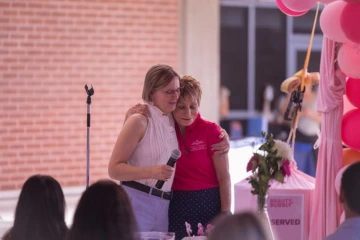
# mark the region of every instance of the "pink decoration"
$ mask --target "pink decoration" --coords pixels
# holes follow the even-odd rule
[[[186,231],[189,237],[190,237],[192,232],[191,225],[187,222],[185,222]]]
[[[291,173],[290,168],[290,162],[289,160],[285,160],[283,164],[280,169],[281,169],[283,175],[286,176],[290,176]]]
[[[319,0],[317,1],[324,4],[328,4],[337,0]]]
[[[289,9],[297,12],[308,11],[316,4],[317,0],[283,0],[284,5]]]
[[[346,87],[346,95],[348,99],[352,105],[358,107],[356,108],[360,108],[360,79],[356,79],[350,78],[347,80]]]
[[[338,63],[340,68],[344,74],[351,78],[360,79],[360,44],[350,43],[344,43],[340,48],[338,54]],[[359,31],[360,33],[360,28]]]
[[[341,181],[342,176],[344,172],[347,168],[350,165],[345,165],[347,166],[342,167],[337,174],[335,180],[335,189],[337,194],[340,195]]]
[[[285,14],[289,16],[295,16],[293,17],[300,16],[301,16],[308,12],[309,11],[299,11],[301,12],[294,11],[288,8],[284,5],[283,0],[276,0],[276,2],[280,10]]]
[[[359,139],[360,133],[360,129],[359,125],[360,121],[360,109],[355,109],[346,113],[343,117],[341,129],[342,140],[346,145],[347,146],[356,150],[360,150],[360,137]]]
[[[259,159],[257,157],[253,156],[252,156],[247,165],[247,172],[251,171],[255,171],[255,170],[257,167],[259,163]]]
[[[343,112],[344,114],[349,111],[356,108],[356,107],[351,104],[346,95],[344,95],[344,112]]]
[[[358,25],[359,25],[360,19],[360,2],[356,2],[358,3],[347,3],[343,10],[341,14],[341,26],[345,34],[349,40],[356,43],[360,43],[360,33]]]
[[[336,2],[332,2],[325,7],[320,16],[320,26],[324,34],[329,38],[337,42],[347,42],[349,41],[346,36],[341,26],[340,21],[342,11],[347,4],[346,2],[340,1],[334,1]]]
[[[197,235],[200,236],[204,236],[205,234],[204,228],[202,224],[200,223],[198,223],[198,230]]]
[[[322,113],[321,130],[321,141],[319,149],[318,159],[316,171],[316,183],[312,205],[311,223],[310,234],[308,240],[314,240],[325,239],[327,235],[332,234],[337,228],[342,209],[339,199],[334,187],[335,176],[342,166],[342,160],[343,148],[341,140],[341,128],[335,126],[340,126],[343,115],[343,96],[345,92],[345,76],[340,76],[340,74],[335,74],[334,64],[335,46],[335,42],[325,37],[323,38],[320,69],[320,74],[321,82],[319,86],[317,110]]]
[[[206,229],[206,235],[209,235],[213,228],[213,225],[211,224],[207,224]]]

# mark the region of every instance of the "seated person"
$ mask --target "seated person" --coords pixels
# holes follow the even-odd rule
[[[65,198],[61,186],[55,179],[50,176],[40,175],[33,175],[24,184],[22,188],[16,208],[15,213],[14,226],[1,238],[4,240],[52,240],[63,240],[68,229],[65,222]]]
[[[344,240],[342,239],[351,240],[356,240],[360,239],[360,183],[360,162],[356,162],[348,167],[344,172],[341,181],[340,198],[340,202],[343,204],[345,213],[345,220],[338,228],[334,233],[326,237],[326,240]]]
[[[136,224],[135,219],[129,198],[123,188],[114,182],[107,180],[102,180],[93,184],[85,191],[80,199],[76,209],[72,226],[65,240],[136,240]]]
[[[240,213],[224,217],[216,221],[214,229],[213,228],[208,237],[208,240],[266,240],[270,240],[271,238],[266,229],[266,227],[261,220],[255,213],[249,212],[243,212],[245,213]]]

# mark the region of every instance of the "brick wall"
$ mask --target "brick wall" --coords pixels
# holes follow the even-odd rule
[[[178,6],[176,0],[44,0],[12,1],[0,0],[0,190],[19,189],[29,176],[36,173],[49,174],[58,179],[63,186],[85,185],[86,153],[86,96],[84,84],[93,84],[96,93],[92,98],[91,132],[90,137],[91,181],[107,177],[107,164],[117,136],[122,126],[124,114],[127,108],[141,100],[142,85],[145,73],[150,66],[160,62],[169,64],[177,68],[178,50]]]

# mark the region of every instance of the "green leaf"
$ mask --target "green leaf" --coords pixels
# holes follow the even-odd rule
[[[261,173],[267,175],[269,175],[269,170],[267,166],[267,163],[265,159],[260,159],[259,164],[259,169],[260,173],[259,174]]]
[[[270,180],[270,176],[268,175],[261,175],[260,178],[260,182],[268,184],[269,180]]]
[[[284,183],[284,177],[281,171],[282,170],[277,170],[279,171],[276,171],[274,175],[274,179],[278,181],[279,182]]]

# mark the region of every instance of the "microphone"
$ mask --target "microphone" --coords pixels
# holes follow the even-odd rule
[[[170,157],[166,165],[173,167],[174,167],[175,163],[176,163],[177,159],[181,157],[181,154],[180,150],[176,149],[175,148],[172,152]],[[161,189],[163,186],[165,182],[166,181],[161,180],[158,180],[155,186],[157,189]]]

